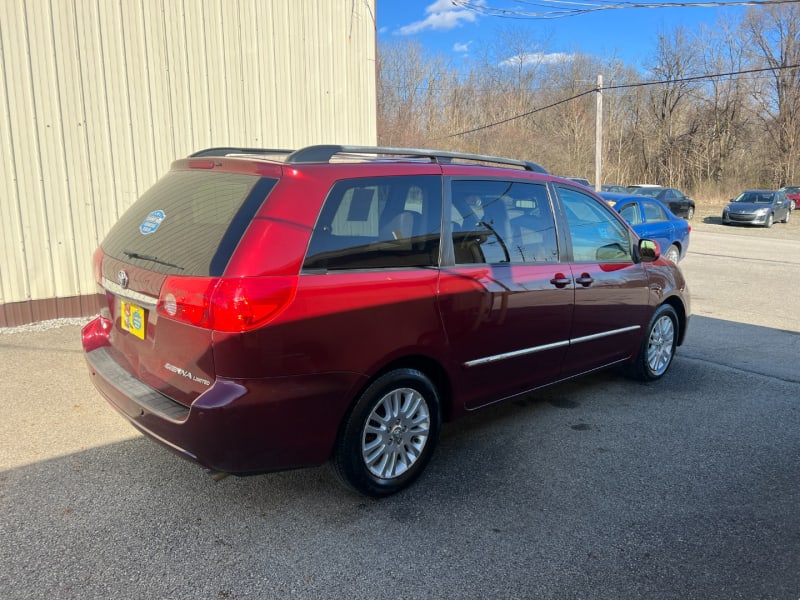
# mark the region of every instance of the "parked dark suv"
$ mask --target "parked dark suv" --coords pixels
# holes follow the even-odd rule
[[[685,335],[690,312],[686,285],[679,269],[660,258],[657,243],[639,239],[619,216],[587,188],[550,175],[535,164],[500,158],[421,150],[316,145],[294,152],[227,148],[206,150],[179,161],[123,215],[94,254],[94,270],[108,306],[81,333],[93,384],[138,430],[217,474],[249,474],[332,462],[341,478],[358,491],[378,497],[410,485],[430,460],[443,421],[537,388],[609,366],[620,365],[644,381],[663,377]]]

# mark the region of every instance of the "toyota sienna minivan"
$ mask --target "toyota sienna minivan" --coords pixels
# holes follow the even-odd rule
[[[549,174],[536,164],[512,159],[429,150],[344,146],[314,146],[295,151],[213,147],[172,163],[171,170],[126,211],[94,254],[94,274],[105,300],[102,312],[81,331],[91,380],[107,401],[139,431],[219,476],[251,474],[330,463],[344,482],[361,493],[379,497],[402,489],[418,477],[432,456],[442,423],[497,402],[600,369],[617,366],[644,381],[664,376],[685,336],[690,313],[688,290],[679,267],[661,258],[657,243],[639,238],[613,209],[586,187]]]

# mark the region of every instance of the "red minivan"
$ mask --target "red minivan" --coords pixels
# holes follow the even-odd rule
[[[690,313],[688,290],[680,269],[661,258],[657,243],[638,238],[614,210],[587,188],[548,174],[536,164],[510,159],[427,150],[345,146],[314,146],[296,151],[213,148],[180,160],[120,218],[94,255],[94,274],[106,300],[102,313],[83,329],[82,340],[92,381],[105,398],[140,431],[217,474],[252,474],[331,462],[344,482],[364,494],[379,496],[397,492],[418,477],[431,457],[443,420],[576,376],[617,364],[644,381],[663,377],[685,335]]]

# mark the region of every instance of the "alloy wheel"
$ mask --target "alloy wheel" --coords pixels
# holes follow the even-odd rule
[[[647,348],[647,364],[653,375],[660,376],[665,372],[671,361],[674,347],[675,326],[672,319],[667,315],[662,315],[654,324],[651,330]]]

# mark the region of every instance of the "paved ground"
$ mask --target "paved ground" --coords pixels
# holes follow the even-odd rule
[[[326,467],[214,483],[199,469],[134,433],[91,389],[82,359],[76,323],[48,330],[28,328],[0,333],[0,593],[3,598],[598,598],[799,599],[800,593],[800,325],[797,314],[800,267],[800,222],[767,230],[746,230],[697,221],[684,269],[693,291],[695,316],[689,338],[665,380],[644,386],[608,372],[563,385],[449,425],[426,475],[409,491],[382,501],[368,500],[340,488]]]

